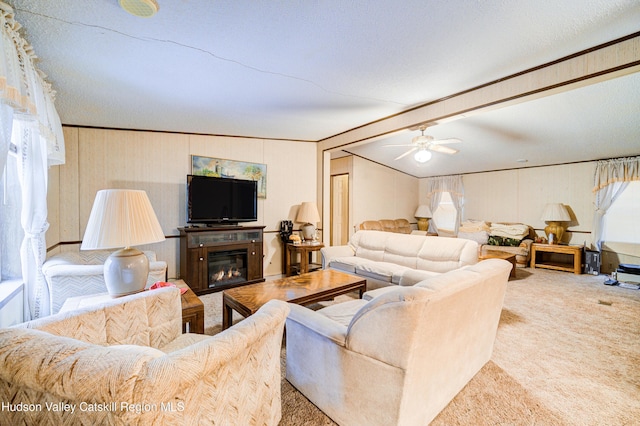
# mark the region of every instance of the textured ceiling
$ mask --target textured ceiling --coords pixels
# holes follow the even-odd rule
[[[58,92],[56,106],[64,124],[129,129],[154,130],[317,141],[423,103],[465,90],[638,31],[640,20],[639,0],[557,0],[467,1],[460,0],[292,1],[264,1],[158,0],[160,11],[152,19],[137,18],[121,10],[116,0],[8,0],[40,60],[39,65]],[[557,112],[558,105],[540,100],[538,110],[526,111],[524,106],[453,122],[446,137],[462,137],[461,153],[447,158],[449,166],[435,169],[435,154],[428,171],[407,160],[405,166],[391,160],[398,154],[390,148],[359,147],[359,154],[418,176],[514,167],[513,158],[529,158],[529,165],[558,163],[559,157],[536,158],[534,153],[549,152],[548,141],[557,149],[560,129],[567,149],[590,159],[640,153],[628,140],[605,142],[612,147],[603,154],[600,133],[640,141],[639,124],[615,122],[615,133],[603,122],[598,130],[587,127],[585,117],[602,117],[596,107],[618,112],[620,101],[633,104],[623,112],[638,115],[638,77],[623,77],[632,89],[615,87],[622,98],[609,99],[606,92],[600,94],[605,102],[585,102]],[[498,148],[503,147],[500,164],[462,155],[463,151],[476,154],[472,147]],[[598,140],[588,137],[596,131]]]

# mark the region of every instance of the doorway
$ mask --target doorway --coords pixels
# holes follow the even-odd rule
[[[349,236],[349,174],[331,175],[331,200],[330,207],[331,211],[330,220],[330,246],[347,244]]]

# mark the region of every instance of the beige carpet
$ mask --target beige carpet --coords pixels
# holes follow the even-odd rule
[[[492,359],[433,421],[434,425],[640,425],[640,291],[602,285],[604,277],[525,268],[517,270],[517,278],[509,283]],[[283,410],[282,426],[297,425],[331,425],[335,424],[282,378]],[[205,326],[207,334],[215,334],[221,330],[221,293],[202,296],[206,311]]]

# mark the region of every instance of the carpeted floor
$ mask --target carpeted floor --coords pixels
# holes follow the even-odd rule
[[[433,421],[433,425],[640,425],[640,291],[602,285],[605,276],[580,275],[537,269],[517,269],[517,278],[510,281],[508,287],[492,359]],[[283,414],[281,425],[333,425],[335,424],[286,381],[283,376],[282,386]],[[221,330],[221,292],[202,296],[206,311],[205,326],[207,334],[215,334]]]

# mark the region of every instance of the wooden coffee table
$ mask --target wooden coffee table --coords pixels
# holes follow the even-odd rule
[[[510,274],[510,278],[516,278],[516,255],[511,253],[497,250],[487,250],[484,255],[479,256],[478,260],[483,260],[496,258],[506,260],[512,264],[512,268]]]
[[[276,299],[301,305],[305,305],[333,299],[334,297],[354,291],[358,291],[360,298],[366,289],[366,280],[353,275],[329,269],[312,272],[294,276],[238,287],[223,291],[223,321],[222,328],[227,329],[232,323],[233,309],[246,318],[254,313],[269,300]]]

